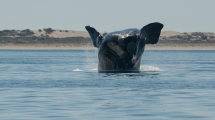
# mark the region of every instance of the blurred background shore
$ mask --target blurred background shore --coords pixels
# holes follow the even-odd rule
[[[0,31],[0,49],[33,49],[45,50],[44,49],[50,50],[54,49],[59,50],[57,49],[68,50],[91,50],[95,49],[92,44],[89,34],[85,31],[63,30],[48,28],[43,28],[45,29],[31,30],[27,29],[23,30],[4,30]],[[209,32],[200,32],[182,33],[174,31],[162,31],[160,36],[159,41],[156,45],[146,45],[146,50],[215,50],[215,33]],[[103,32],[102,35],[108,34],[107,32]]]

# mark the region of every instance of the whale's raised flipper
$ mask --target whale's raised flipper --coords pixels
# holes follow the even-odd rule
[[[156,22],[155,23],[151,23],[143,27],[140,31],[141,32],[140,35],[140,39],[144,39],[146,40],[146,44],[156,44],[158,42],[161,31],[162,27],[163,29],[163,24]]]
[[[89,34],[93,42],[94,47],[100,48],[99,47],[101,43],[103,38],[100,34],[95,28],[88,26],[85,27]]]

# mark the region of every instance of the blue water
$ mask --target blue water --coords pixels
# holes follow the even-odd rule
[[[215,120],[215,115],[214,113],[215,107],[215,51],[154,51],[146,50],[143,55],[141,65],[141,73],[97,73],[97,51],[73,50],[0,50],[0,120],[47,119],[67,120],[76,119],[86,120],[105,119],[128,120],[145,119],[156,120],[161,119],[165,120],[180,119],[200,119]]]

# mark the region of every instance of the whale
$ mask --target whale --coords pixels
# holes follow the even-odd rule
[[[163,24],[158,22],[153,22],[155,23],[150,23],[146,25],[140,29],[132,28],[119,31],[111,32],[103,36],[94,28],[90,26],[85,26],[85,27],[89,34],[92,40],[93,46],[97,48],[98,48],[98,71],[101,72],[112,72],[116,71],[125,72],[138,72],[140,71],[140,67],[142,55],[145,49],[145,45],[148,44],[156,44],[159,40],[160,34],[162,29],[164,25]]]

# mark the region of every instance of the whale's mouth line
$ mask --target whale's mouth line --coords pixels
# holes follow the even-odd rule
[[[118,58],[119,57],[116,52],[111,49],[109,49],[110,53],[111,53],[116,57]]]
[[[112,53],[117,56],[123,55],[122,52],[129,55],[135,55],[137,50],[137,48],[136,43],[132,41],[133,42],[126,43],[128,44],[121,46],[123,45],[118,44],[111,46],[113,47],[107,46],[106,47],[110,48],[108,50]],[[118,52],[118,53],[115,51],[123,51],[120,53]],[[116,47],[115,49],[115,46],[118,46],[118,48]]]
[[[118,59],[128,58],[130,56],[130,57],[133,56],[133,55],[131,55],[127,52],[126,51],[123,51],[125,53],[120,56],[120,55],[117,54],[114,50],[111,49],[109,49],[109,52],[112,53],[114,55],[114,57],[116,57]],[[135,54],[134,55],[135,55]],[[132,58],[131,58],[132,59]]]

